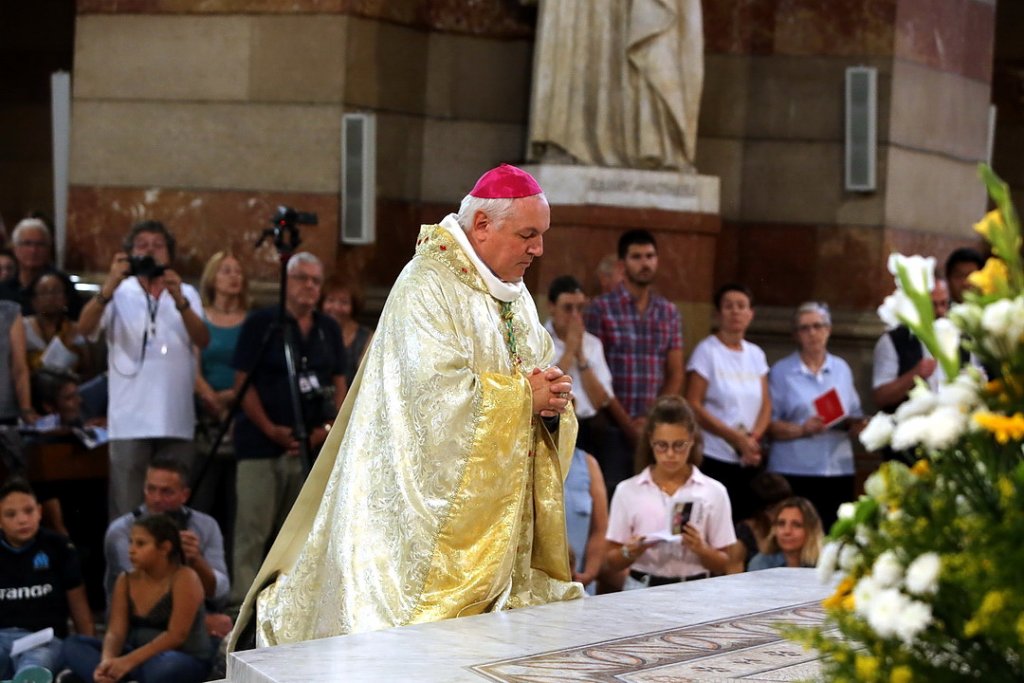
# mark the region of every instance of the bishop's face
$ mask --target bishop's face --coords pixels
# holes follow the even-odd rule
[[[470,233],[470,239],[479,257],[502,281],[517,282],[521,280],[532,261],[543,254],[543,234],[550,228],[550,212],[547,202],[538,196],[516,199],[508,217],[498,224],[481,212],[477,212]]]

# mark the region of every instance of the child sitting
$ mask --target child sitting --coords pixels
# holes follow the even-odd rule
[[[179,529],[167,515],[158,514],[139,518],[132,527],[129,550],[133,571],[121,573],[114,586],[106,635],[102,643],[98,639],[80,636],[72,637],[65,643],[64,656],[67,665],[78,679],[98,683],[115,683],[127,677],[140,683],[198,683],[204,680],[210,667],[212,647],[204,622],[203,585],[194,570],[185,565]]]
[[[94,632],[77,552],[67,537],[40,527],[41,508],[32,489],[24,479],[12,478],[0,486],[0,678],[9,678],[33,667],[40,667],[52,672],[58,663],[62,645],[61,639],[67,636],[69,614],[78,633],[91,636]],[[54,639],[11,658],[12,643],[17,639],[48,627],[53,629]]]

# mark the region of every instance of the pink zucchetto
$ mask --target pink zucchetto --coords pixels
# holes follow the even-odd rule
[[[529,173],[509,164],[502,164],[498,167],[490,170],[481,176],[469,194],[474,197],[483,199],[516,198],[531,196],[539,194],[543,192],[539,184]]]

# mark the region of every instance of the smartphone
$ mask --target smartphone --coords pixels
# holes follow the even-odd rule
[[[682,534],[686,524],[690,521],[693,505],[693,501],[686,501],[684,502],[676,503],[673,507],[671,522],[671,530],[673,534]]]

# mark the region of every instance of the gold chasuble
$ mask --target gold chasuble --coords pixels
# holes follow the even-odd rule
[[[532,412],[532,392],[525,373],[553,362],[553,342],[539,321],[534,302],[524,286],[515,300],[503,302],[491,294],[479,261],[452,215],[439,225],[421,227],[415,255],[396,281],[365,359],[315,466],[245,601],[231,645],[255,608],[256,644],[266,646],[366,631],[583,597],[582,585],[571,582],[561,486],[574,448],[577,424],[570,408],[553,435]]]

